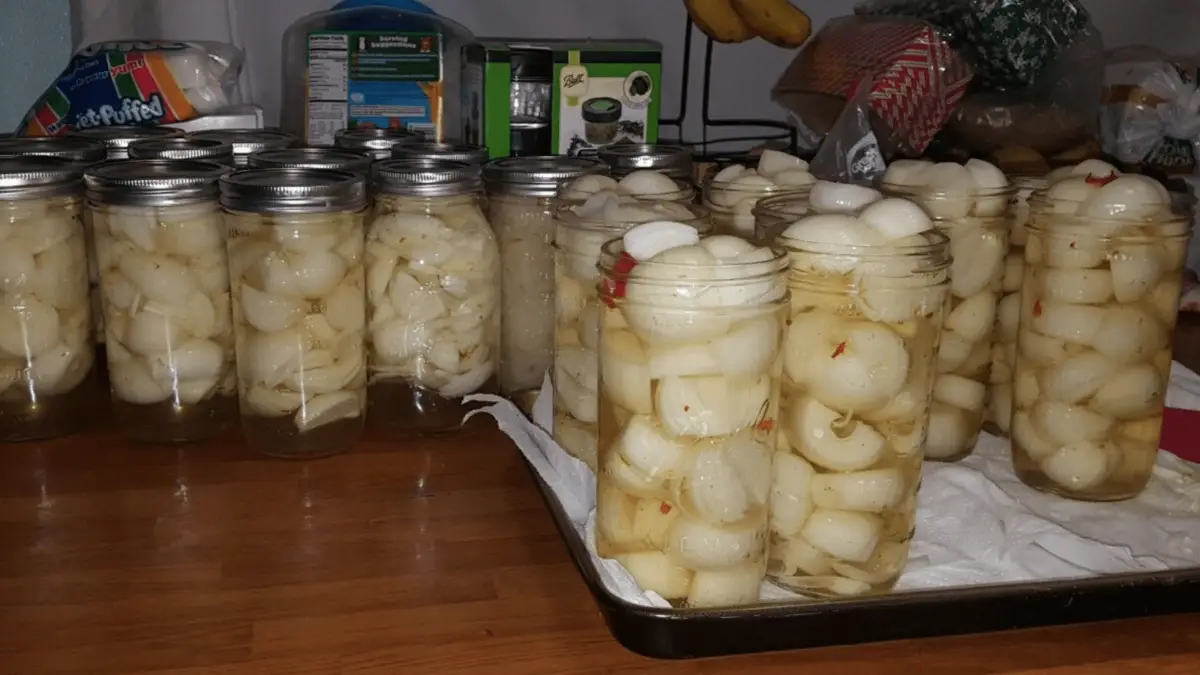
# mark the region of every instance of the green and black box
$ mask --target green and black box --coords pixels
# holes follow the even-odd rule
[[[491,158],[520,154],[542,154],[537,152],[521,152],[522,130],[530,125],[545,125],[544,153],[577,155],[594,153],[598,148],[617,142],[657,143],[661,89],[661,44],[646,40],[544,40],[484,38],[464,48],[462,87],[462,138],[467,142],[488,147]],[[546,66],[543,80],[549,91],[544,110],[533,110],[535,121],[524,115],[513,116],[514,71],[527,67],[527,55],[541,56]]]

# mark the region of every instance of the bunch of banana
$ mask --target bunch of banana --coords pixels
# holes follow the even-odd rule
[[[725,43],[740,43],[758,36],[779,47],[794,48],[803,44],[811,34],[812,27],[809,17],[787,0],[683,0],[688,12],[694,24],[715,41]]]

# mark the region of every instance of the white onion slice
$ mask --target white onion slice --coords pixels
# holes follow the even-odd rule
[[[787,437],[806,459],[824,468],[835,471],[858,471],[874,465],[882,456],[886,448],[886,439],[867,423],[855,420],[844,423],[843,416],[810,397],[794,401],[785,422]]]
[[[871,514],[837,510],[817,509],[810,518],[802,530],[801,535],[817,549],[839,560],[862,563],[868,561],[874,553],[882,533],[883,523],[879,517]]]
[[[904,499],[906,486],[903,474],[896,468],[886,468],[847,473],[818,474],[812,479],[811,490],[812,499],[817,508],[826,509],[880,513],[893,508]]]
[[[1162,374],[1152,364],[1139,364],[1124,369],[1112,376],[1098,389],[1088,405],[1098,412],[1122,420],[1134,419],[1157,413],[1162,404],[1164,393],[1164,383]]]
[[[723,570],[700,570],[694,573],[687,596],[687,606],[692,607],[721,607],[752,604],[758,600],[763,576],[763,567],[758,561]]]
[[[668,552],[674,559],[685,566],[695,569],[717,569],[730,567],[749,560],[761,554],[765,543],[764,531],[755,527],[723,528],[682,516],[675,520],[667,534]]]
[[[678,565],[666,555],[657,551],[641,551],[639,552],[618,554],[614,558],[621,563],[644,591],[652,591],[669,600],[675,600],[687,597],[691,581],[691,573],[685,568]]]
[[[770,496],[770,513],[772,530],[786,536],[793,536],[801,529],[814,508],[810,492],[810,483],[816,472],[806,460],[789,452],[776,452],[774,459],[773,478]]]

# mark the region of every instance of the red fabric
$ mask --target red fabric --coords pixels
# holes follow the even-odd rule
[[[1200,462],[1200,411],[1185,410],[1166,408],[1164,412],[1162,433],[1159,447],[1168,451],[1183,459],[1194,462]]]

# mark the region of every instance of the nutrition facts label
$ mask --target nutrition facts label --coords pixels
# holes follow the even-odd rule
[[[348,119],[347,105],[349,94],[349,39],[347,35],[329,34],[314,34],[309,36],[307,135],[306,142],[315,145],[332,145],[337,131],[347,127]]]

